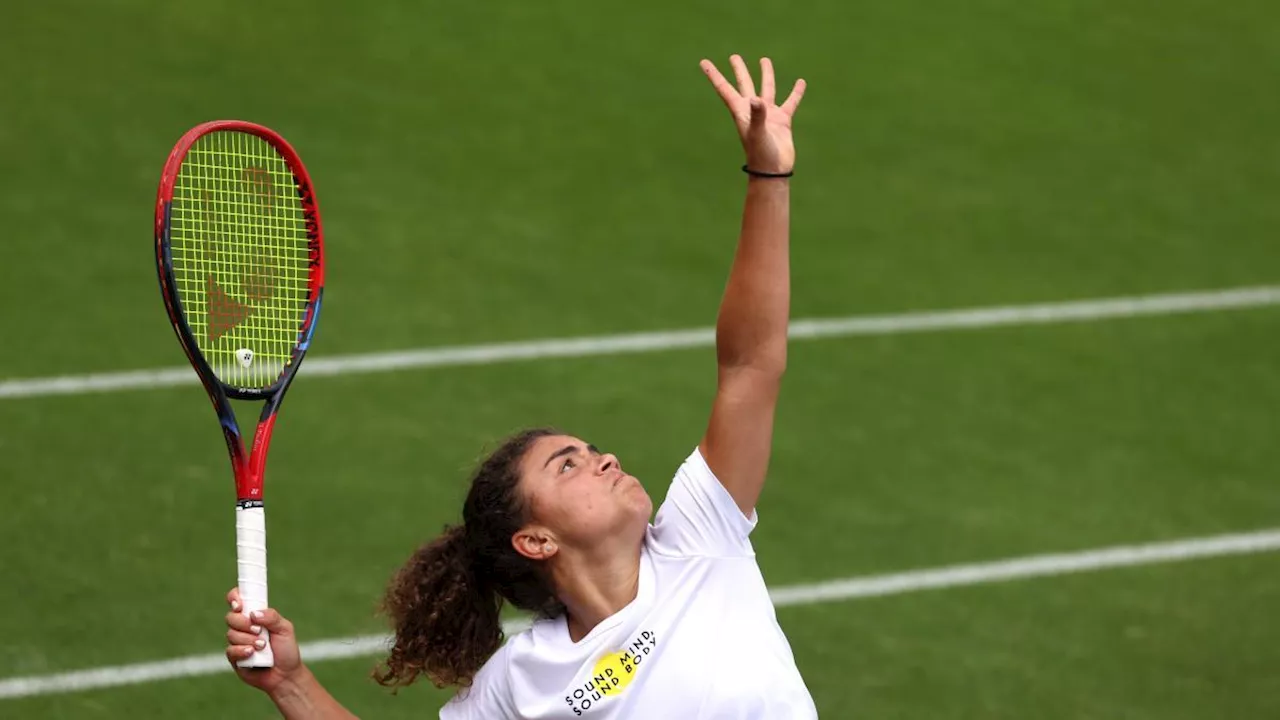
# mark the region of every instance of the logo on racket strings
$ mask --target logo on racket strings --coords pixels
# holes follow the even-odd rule
[[[262,304],[271,300],[275,294],[277,270],[269,242],[253,241],[257,235],[274,230],[276,199],[275,187],[271,174],[265,169],[251,165],[241,170],[241,196],[249,198],[247,203],[229,197],[221,200],[203,188],[199,193],[205,230],[202,234],[204,259],[208,268],[205,283],[209,341],[215,341],[241,324]],[[223,208],[228,210],[240,223],[224,221]],[[243,300],[231,296],[226,286],[237,287]]]

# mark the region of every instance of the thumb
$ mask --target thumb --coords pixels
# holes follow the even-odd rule
[[[291,634],[293,629],[292,625],[288,620],[284,618],[274,609],[269,608],[252,613],[250,617],[253,622],[263,627],[273,634]]]

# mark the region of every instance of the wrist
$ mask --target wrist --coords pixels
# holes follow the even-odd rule
[[[760,167],[747,163],[742,166],[742,171],[753,179],[783,179],[790,178],[794,173],[793,169],[776,169],[765,167]]]
[[[278,705],[295,703],[308,697],[312,692],[317,683],[314,676],[304,664],[287,676],[274,688],[268,694],[271,700]]]

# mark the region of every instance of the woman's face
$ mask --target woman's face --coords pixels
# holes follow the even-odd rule
[[[537,438],[520,462],[520,486],[530,509],[531,521],[528,527],[540,543],[549,538],[550,542],[561,546],[589,549],[614,536],[635,534],[640,539],[652,513],[652,501],[639,481],[624,472],[616,456],[601,452],[592,445],[574,436],[556,435]],[[525,539],[517,539],[517,549],[527,556],[533,548]]]

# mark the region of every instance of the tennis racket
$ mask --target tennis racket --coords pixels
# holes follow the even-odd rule
[[[207,392],[221,424],[235,477],[238,586],[245,615],[268,606],[263,480],[268,449],[280,404],[311,342],[321,305],[324,269],[321,221],[311,180],[296,152],[280,135],[262,126],[240,121],[216,121],[194,127],[180,138],[164,165],[156,203],[155,238],[157,268],[166,309],[182,347]],[[248,454],[229,399],[264,402]],[[237,663],[242,667],[272,667],[273,659],[269,643],[265,649]]]

